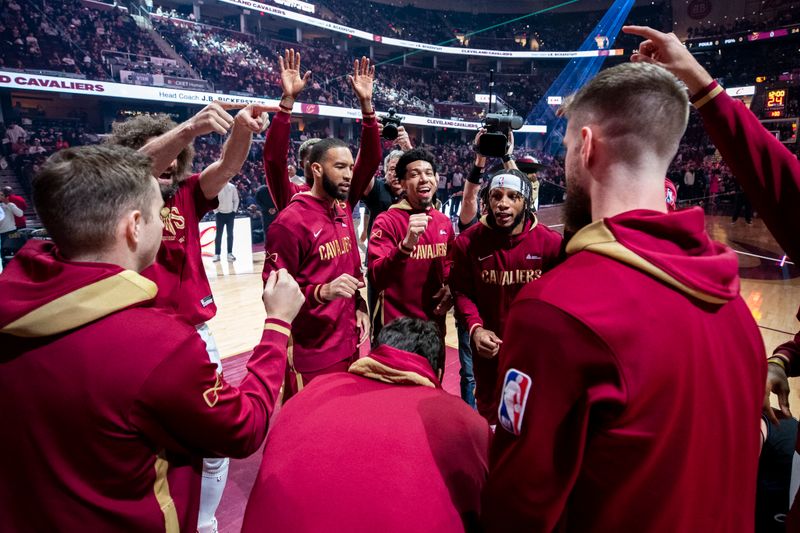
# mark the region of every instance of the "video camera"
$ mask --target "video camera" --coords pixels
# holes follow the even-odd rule
[[[523,126],[524,120],[519,116],[496,113],[489,113],[484,117],[483,126],[487,131],[480,138],[478,144],[478,152],[482,155],[488,157],[501,157],[506,154],[509,140],[508,136],[512,130],[518,130]]]
[[[377,119],[382,124],[381,137],[390,140],[395,140],[398,136],[399,132],[398,128],[402,125],[402,117],[398,115],[394,108],[390,108],[387,115],[381,116]]]

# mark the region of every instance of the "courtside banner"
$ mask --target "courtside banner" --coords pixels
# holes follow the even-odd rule
[[[447,54],[504,58],[523,58],[556,59],[623,55],[624,49],[577,51],[506,51],[442,46],[399,39],[377,35],[350,27],[290,11],[253,0],[220,0],[221,2],[264,13],[340,33],[387,45]]]
[[[277,107],[279,100],[221,94],[209,92],[125,84],[119,83],[30,74],[0,70],[0,88],[18,89],[50,92],[88,95],[201,105],[206,105],[214,101],[243,104],[258,103]],[[361,119],[361,110],[309,103],[294,103],[293,113],[301,115],[313,115],[329,118],[340,118]],[[403,122],[411,125],[474,130],[480,128],[480,123],[422,116],[403,115]],[[546,133],[546,126],[526,125],[519,131],[523,133]]]

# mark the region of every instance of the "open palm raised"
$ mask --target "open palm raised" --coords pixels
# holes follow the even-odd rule
[[[304,88],[311,75],[311,71],[307,71],[302,77],[300,74],[301,57],[299,52],[295,52],[293,48],[285,51],[285,57],[279,57],[279,65],[280,69],[283,94],[294,99]]]
[[[354,74],[347,77],[356,95],[360,101],[367,101],[372,99],[373,91],[373,85],[375,74],[375,66],[370,64],[370,60],[363,56],[360,61],[357,58],[354,62]]]

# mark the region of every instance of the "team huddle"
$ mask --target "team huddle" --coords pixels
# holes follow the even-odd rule
[[[456,236],[452,221],[437,208],[437,158],[411,142],[401,127],[396,149],[384,156],[372,97],[375,69],[366,58],[355,62],[349,81],[362,111],[360,146],[355,160],[346,142],[333,138],[307,140],[298,151],[305,185],[289,180],[290,117],[309,77],[293,49],[280,58],[282,97],[276,109],[255,103],[239,109],[215,102],[181,125],[162,116],[141,116],[115,125],[105,144],[56,152],[33,180],[35,208],[53,240],[28,242],[0,276],[6,303],[0,310],[0,386],[6,401],[0,419],[7,433],[0,450],[10,461],[0,488],[0,510],[10,531],[214,531],[231,458],[245,458],[265,446],[261,465],[244,513],[243,531],[598,531],[753,531],[762,406],[772,417],[768,391],[800,369],[800,351],[788,343],[768,361],[757,325],[740,295],[736,254],[706,234],[702,209],[668,210],[663,181],[687,125],[690,103],[699,110],[722,155],[755,185],[742,186],[767,207],[769,184],[780,180],[800,191],[800,164],[743,106],[735,104],[674,37],[643,27],[625,29],[646,39],[629,63],[602,71],[564,103],[567,184],[563,237],[537,219],[537,165],[505,155],[499,169],[485,173],[486,158],[478,154],[464,189]],[[199,223],[247,159],[253,134],[266,132],[263,158],[265,181],[278,214],[266,230],[262,298],[267,317],[240,386],[227,383],[208,323],[217,310],[201,259]],[[462,367],[462,399],[442,391],[447,313],[454,309]],[[228,135],[219,160],[192,175],[193,139],[213,132]],[[352,213],[362,201],[368,206],[366,270]],[[766,221],[790,256],[800,248],[789,228],[785,220]],[[798,503],[789,520],[800,524]],[[664,334],[663,316],[675,333]]]

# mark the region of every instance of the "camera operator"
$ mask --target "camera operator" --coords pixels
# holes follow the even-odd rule
[[[403,193],[403,188],[395,172],[397,162],[404,152],[411,150],[412,146],[408,134],[403,126],[398,126],[395,141],[398,149],[394,149],[384,158],[383,167],[383,178],[376,178],[372,186],[364,196],[364,203],[367,209],[367,214],[365,219],[361,237],[361,241],[365,241],[371,233],[372,226],[377,216],[399,201]]]

